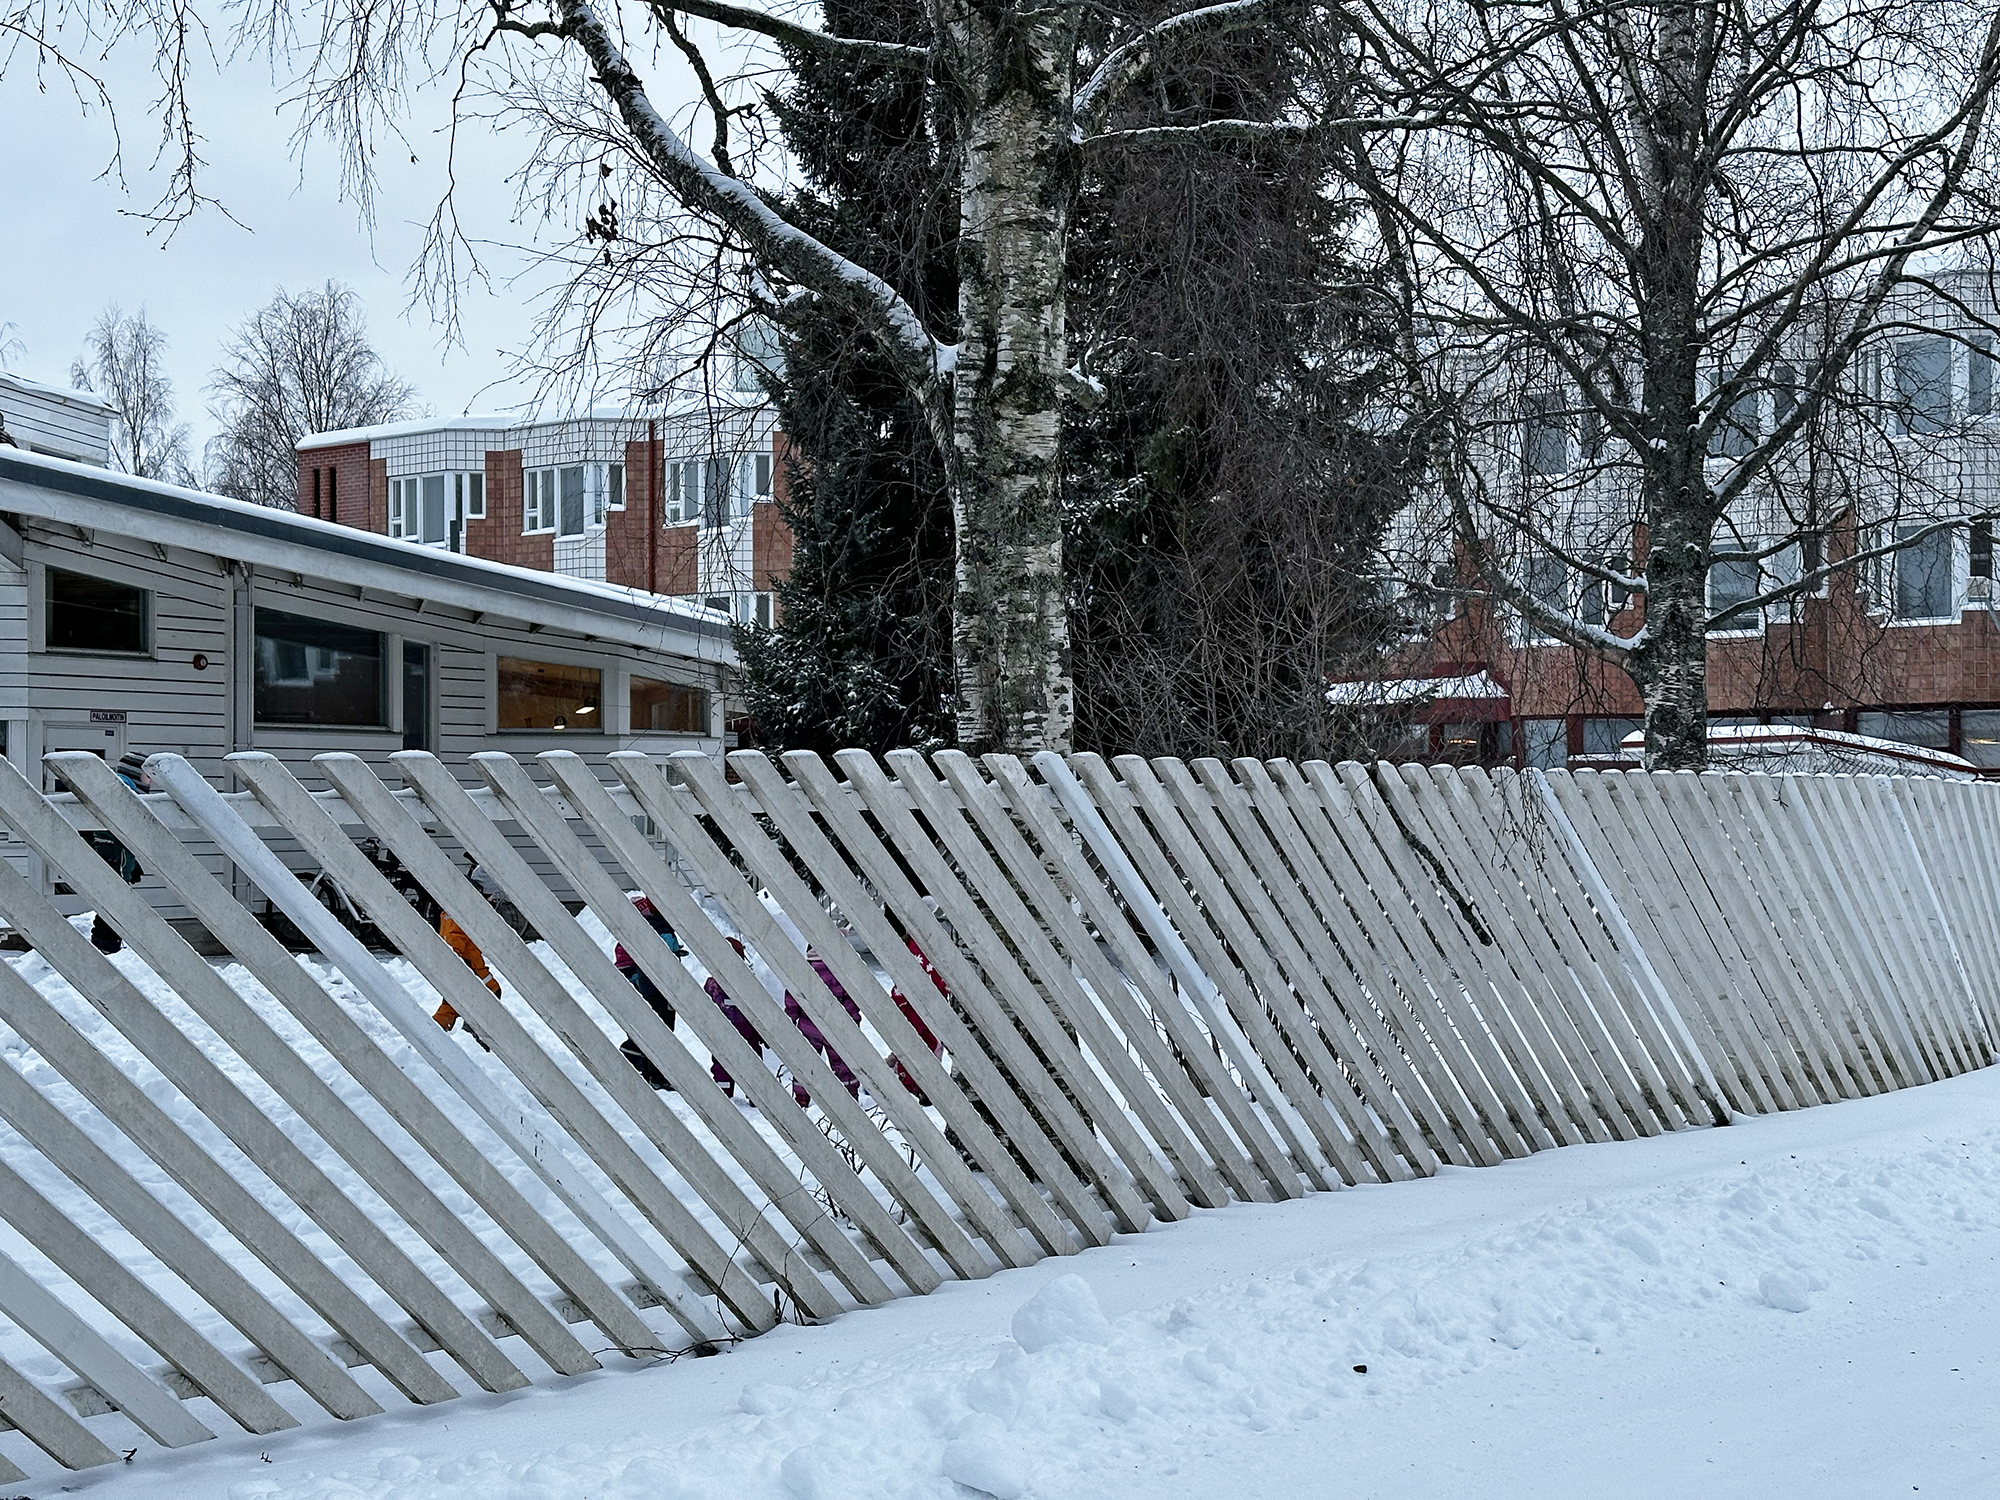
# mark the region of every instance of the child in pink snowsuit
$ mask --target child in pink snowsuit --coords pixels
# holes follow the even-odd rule
[[[915,1007],[900,989],[892,989],[891,997],[902,1015],[912,1026],[925,1046],[936,1056],[942,1056],[942,1047]],[[945,982],[914,940],[906,937],[906,946],[916,958],[940,995],[948,998],[949,992]],[[892,1054],[888,1060],[906,1089],[922,1104],[928,1106],[931,1101],[899,1058]]]

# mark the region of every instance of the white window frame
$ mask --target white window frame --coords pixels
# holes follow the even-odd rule
[[[1966,600],[1966,583],[1969,573],[1969,538],[1966,525],[1960,524],[1932,533],[1933,537],[1942,539],[1946,554],[1947,613],[1923,616],[1903,616],[1898,613],[1898,573],[1909,551],[1902,547],[1884,557],[1885,569],[1884,610],[1888,627],[1930,627],[1959,624]],[[1899,524],[1893,528],[1897,532],[1921,530],[1927,523]]]
[[[420,507],[421,475],[390,478],[387,526],[387,535],[393,539],[417,540],[420,533]]]
[[[564,464],[552,471],[557,475],[555,512],[553,527],[558,540],[581,540],[591,532],[592,500],[590,473],[595,466],[580,464]],[[562,491],[565,476],[573,472],[578,475],[578,525],[576,530],[567,530],[564,526],[564,497]]]
[[[626,508],[625,475],[625,463],[609,463],[605,467],[607,490],[607,511],[621,511]]]
[[[523,522],[522,535],[549,534],[555,532],[555,468],[547,467],[524,470]]]

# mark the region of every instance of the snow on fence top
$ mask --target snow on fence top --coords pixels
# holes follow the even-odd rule
[[[477,795],[428,754],[395,756],[396,790],[353,755],[318,758],[331,793],[311,793],[269,755],[231,757],[249,796],[222,796],[173,755],[149,763],[161,796],[142,800],[92,755],[48,757],[78,802],[53,802],[0,763],[0,820],[121,934],[127,951],[107,957],[26,879],[0,865],[0,919],[34,946],[0,973],[0,1395],[0,1480],[42,1463],[88,1468],[129,1449],[371,1412],[731,1339],[1068,1252],[1229,1200],[1267,1200],[1895,1089],[1992,1062],[2000,970],[2000,790],[1977,783],[1813,776],[1644,776],[1041,756],[729,757],[736,782],[706,758],[539,756],[479,755]],[[108,830],[230,949],[231,966],[202,960],[76,825]],[[181,845],[210,839],[319,952],[299,960]],[[387,945],[369,950],[289,870],[303,849]],[[455,950],[383,870],[385,850],[461,929]],[[572,914],[535,872],[554,869],[585,902]],[[441,1030],[440,1001],[470,1029]]]

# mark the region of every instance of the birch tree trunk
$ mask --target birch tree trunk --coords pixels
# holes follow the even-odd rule
[[[1070,750],[1074,712],[1063,579],[1058,407],[1066,361],[1064,296],[1067,236],[1077,172],[1072,120],[1075,12],[1066,6],[1031,12],[980,7],[961,10],[953,28],[969,92],[961,200],[960,287],[961,340],[955,378],[953,505],[957,544],[953,637],[959,745],[968,752]]]

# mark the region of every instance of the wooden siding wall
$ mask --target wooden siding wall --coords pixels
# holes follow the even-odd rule
[[[605,672],[605,733],[500,737],[525,753],[569,745],[597,755],[628,746],[624,684],[629,673],[717,688],[714,667],[488,616],[481,618],[409,597],[365,595],[301,573],[257,572],[250,585],[251,604],[384,633],[386,726],[371,729],[252,726],[250,663],[231,662],[232,579],[213,557],[106,533],[79,539],[72,530],[29,522],[23,570],[0,561],[0,629],[18,620],[14,652],[0,651],[0,717],[9,721],[9,757],[26,770],[48,749],[98,748],[114,761],[123,751],[178,753],[218,787],[230,784],[224,757],[238,748],[270,751],[301,775],[312,778],[312,756],[339,748],[383,769],[402,746],[401,642],[424,642],[432,649],[433,744],[457,763],[495,744],[493,658],[499,653],[597,666]],[[152,594],[154,650],[146,657],[53,653],[43,650],[43,573],[50,566],[131,583]],[[141,888],[175,919],[189,914],[150,873]],[[17,841],[0,847],[20,873],[37,880],[40,867]],[[127,719],[110,733],[91,722],[91,711],[123,712]],[[227,871],[220,853],[204,847],[200,855],[211,872]],[[647,738],[661,752],[688,747],[689,741]],[[288,847],[295,868],[311,868],[311,860]],[[64,897],[67,910],[89,909],[81,898]],[[231,705],[231,687],[240,668],[239,703]]]
[[[814,1319],[1096,1244],[1229,1201],[1269,1201],[1882,1092],[1993,1064],[2000,1015],[2000,787],[1878,778],[1486,773],[1311,763],[893,754],[730,758],[614,756],[603,766],[557,750],[531,771],[511,755],[477,756],[478,798],[435,756],[323,756],[312,768],[336,793],[316,800],[278,757],[234,757],[246,793],[225,799],[187,762],[155,762],[165,793],[143,804],[88,754],[53,762],[79,800],[58,805],[0,769],[0,821],[74,881],[217,1038],[206,1054],[26,884],[0,873],[0,912],[98,1014],[80,1031],[10,966],[0,964],[0,1016],[25,1049],[0,1055],[0,1212],[48,1258],[33,1273],[0,1252],[0,1313],[74,1373],[50,1389],[0,1359],[12,1454],[81,1469],[118,1459],[91,1414],[112,1412],[167,1447],[293,1425],[313,1406],[345,1418],[598,1367],[573,1325],[614,1360],[766,1330],[787,1305]],[[254,1005],[186,947],[80,840],[72,825],[109,827],[221,934],[269,998]],[[307,898],[271,846],[289,839],[338,876],[407,960],[413,989]],[[459,919],[505,986],[496,998],[358,853],[360,838],[380,838]],[[183,849],[205,837],[321,943],[325,965],[297,965]],[[493,821],[527,837],[679,1010],[665,1024]],[[547,943],[529,948],[438,849],[439,833],[470,849]],[[283,1277],[312,1315],[287,1313],[201,1247],[232,1236]],[[234,1331],[204,1334],[144,1299],[171,1269]],[[714,976],[778,1056],[776,1072],[702,992]],[[676,957],[630,906],[638,887],[673,924],[691,956]],[[188,1191],[193,1229],[139,1185],[162,1168]],[[66,1175],[104,1209],[47,1200],[12,1184]],[[675,1086],[671,1104],[619,1052],[629,1035]],[[857,1082],[793,1026],[777,997],[797,1000]],[[442,994],[484,1046],[441,1032],[428,1013]],[[355,1100],[385,1108],[419,1149],[380,1137]],[[633,824],[656,820],[685,868],[677,874]],[[939,1036],[948,1066],[912,1030],[899,991]],[[290,1143],[313,1132],[343,1159],[311,1161]],[[726,1066],[756,1119],[717,1086],[709,1061]],[[146,1058],[138,1082],[97,1049]],[[310,1248],[309,1218],[345,1253]],[[372,1396],[344,1372],[372,1365]],[[1,1450],[0,1480],[27,1477]]]

